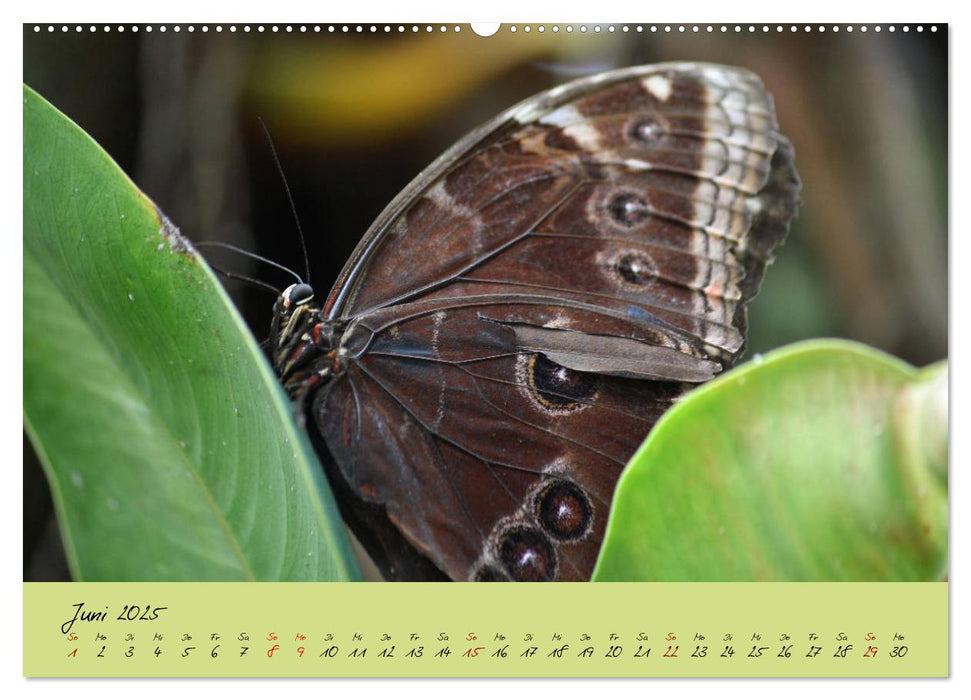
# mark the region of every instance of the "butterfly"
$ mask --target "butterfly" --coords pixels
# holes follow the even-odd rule
[[[328,470],[345,517],[387,578],[498,581],[588,580],[595,564],[618,478],[626,463],[662,414],[688,390],[731,366],[744,350],[747,302],[757,291],[765,269],[795,214],[800,186],[789,141],[779,133],[772,102],[758,77],[742,69],[710,64],[670,63],[613,70],[556,87],[518,104],[462,138],[420,174],[385,208],[360,242],[322,305],[306,283],[291,284],[274,304],[269,351],[274,367],[298,409],[318,429],[311,432],[334,459]]]

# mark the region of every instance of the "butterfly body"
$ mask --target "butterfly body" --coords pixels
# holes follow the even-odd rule
[[[327,299],[319,306],[306,285],[294,285],[276,302],[271,340],[273,364],[301,411],[307,410],[337,465],[331,475],[358,505],[387,515],[387,528],[447,576],[459,580],[587,580],[596,561],[617,477],[659,416],[687,389],[716,375],[740,356],[744,342],[746,301],[756,293],[763,271],[795,212],[799,186],[788,141],[778,134],[770,100],[755,75],[737,69],[699,64],[665,64],[613,71],[553,89],[513,108],[462,139],[420,175],[386,208],[359,244]],[[387,574],[404,571],[393,548],[384,550]]]

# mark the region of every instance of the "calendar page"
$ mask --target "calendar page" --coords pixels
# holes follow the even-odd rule
[[[23,676],[32,677],[945,677],[949,676],[948,341],[948,24],[362,23],[98,23],[23,24],[23,370],[24,464]]]

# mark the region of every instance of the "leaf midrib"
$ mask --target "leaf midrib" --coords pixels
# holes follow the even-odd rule
[[[238,562],[246,580],[255,581],[256,577],[244,555],[237,539],[214,498],[211,491],[196,466],[179,447],[171,426],[154,405],[132,379],[125,366],[102,339],[111,334],[95,332],[104,329],[95,322],[96,317],[84,312],[84,305],[77,302],[75,295],[66,294],[60,282],[34,250],[32,246],[24,245],[24,255],[30,257],[51,284],[51,294],[55,288],[58,295],[70,307],[74,309],[83,326],[90,329],[91,341],[100,349],[117,376],[124,382],[118,387],[137,399],[146,407],[148,419],[169,444],[177,458],[193,475],[194,481],[198,484],[204,500],[225,537],[230,550]],[[31,239],[25,236],[25,243]],[[25,222],[25,230],[30,225]],[[30,415],[25,408],[25,414]]]

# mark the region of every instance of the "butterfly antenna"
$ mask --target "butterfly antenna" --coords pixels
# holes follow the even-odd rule
[[[290,204],[300,241],[304,259],[305,269],[308,285],[310,281],[309,258],[304,237],[293,198],[279,158],[276,149],[269,132],[262,118],[257,117],[260,125],[266,137],[274,160],[283,183],[288,200]]]
[[[253,259],[257,260],[286,272],[294,277],[298,283],[303,283],[301,277],[293,270],[281,264],[257,254],[228,243],[219,241],[200,241],[193,244],[198,247],[211,247],[227,249]],[[236,279],[244,280],[249,278],[222,271],[214,267],[212,268],[227,276]],[[265,283],[259,283],[269,288],[276,289]],[[255,279],[250,281],[258,282]]]
[[[265,290],[273,292],[275,295],[280,296],[282,292],[268,283],[252,278],[227,271],[212,265],[210,265],[215,272],[227,278],[237,280]]]

